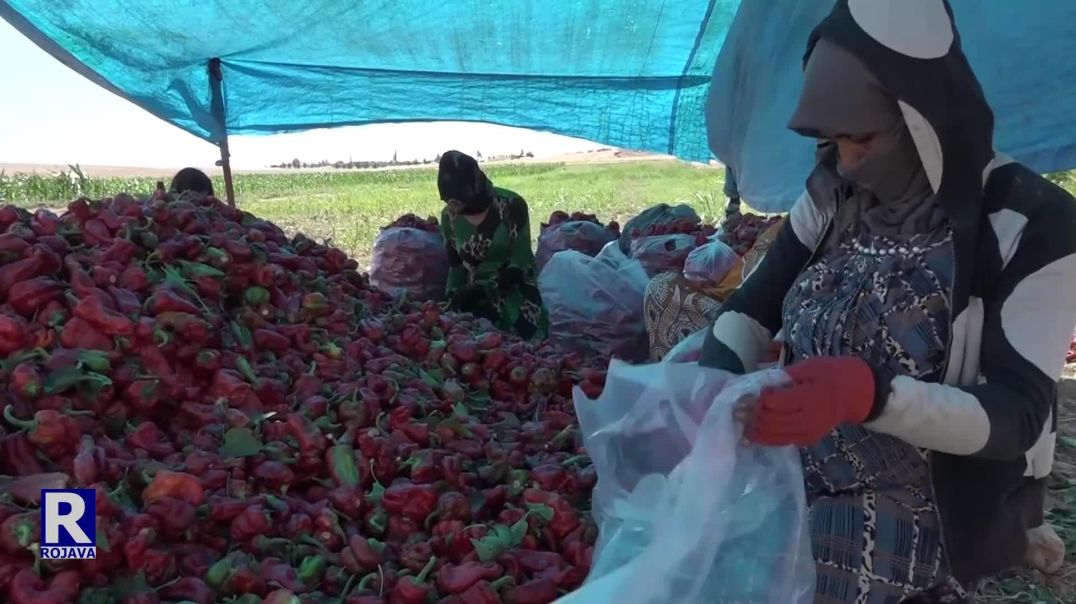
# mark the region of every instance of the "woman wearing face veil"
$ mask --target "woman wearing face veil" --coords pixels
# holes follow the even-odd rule
[[[806,190],[759,267],[727,301],[707,334],[701,364],[737,372],[751,371],[775,334],[783,331],[783,362],[792,382],[739,405],[735,412],[748,440],[763,445],[801,447],[817,577],[816,604],[970,602],[981,580],[1019,565],[1051,530],[1043,525],[1044,479],[1050,471],[1055,437],[1056,386],[1076,319],[1076,208],[1070,195],[1030,170],[993,151],[993,115],[962,51],[947,1],[841,0],[810,36],[802,94],[789,126],[800,135],[824,140]]]
[[[449,151],[441,156],[438,178],[439,193],[445,204],[440,220],[450,263],[447,292],[450,308],[489,319],[502,330],[514,332],[526,339],[545,338],[548,320],[537,286],[534,254],[532,250],[528,206],[517,193],[494,186],[473,158],[458,151]]]

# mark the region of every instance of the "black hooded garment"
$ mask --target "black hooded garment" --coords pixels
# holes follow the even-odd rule
[[[1042,525],[1046,475],[1050,473],[1056,437],[1056,389],[1076,320],[1076,200],[1044,178],[993,150],[993,114],[961,48],[948,3],[943,0],[908,2],[839,0],[831,14],[814,30],[807,55],[822,36],[858,56],[897,99],[935,193],[953,229],[955,273],[951,303],[952,326],[944,378],[936,384],[901,376],[879,386],[878,398],[865,427],[931,450],[931,477],[953,576],[966,585],[1023,563],[1027,544],[1026,530]],[[836,210],[834,153],[822,153],[802,195],[764,260],[725,304],[705,342],[701,363],[739,373],[757,369],[759,355],[782,328],[781,305],[792,284],[826,247]]]

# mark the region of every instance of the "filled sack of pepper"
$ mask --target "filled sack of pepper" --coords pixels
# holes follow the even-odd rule
[[[683,271],[688,255],[697,247],[698,243],[696,236],[687,234],[673,234],[642,237],[632,240],[630,257],[640,262],[650,278],[662,273],[671,272],[679,273]]]
[[[369,272],[371,284],[391,295],[405,295],[412,301],[440,300],[444,297],[448,272],[448,259],[443,238],[438,228],[436,219],[431,217],[426,222],[408,215],[397,221],[413,226],[401,226],[391,225],[383,229],[375,239],[372,251],[372,259]]]
[[[554,255],[539,276],[538,285],[550,318],[550,339],[560,347],[586,355],[635,361],[645,360],[648,355],[648,342],[643,315],[643,298],[650,279],[640,263],[621,254],[617,244],[609,243],[595,258],[571,249]]]
[[[673,206],[665,203],[661,203],[649,208],[627,221],[623,227],[619,240],[620,249],[625,255],[630,253],[632,239],[644,236],[663,234],[671,234],[671,231],[663,231],[664,227],[675,223],[695,225],[701,224],[701,219],[693,208],[685,204]]]
[[[718,239],[712,238],[708,242],[690,251],[685,260],[683,268],[683,275],[688,282],[699,285],[712,286],[720,283],[733,267],[737,265],[740,258],[732,248]]]
[[[617,239],[619,235],[615,222],[606,227],[600,224],[596,218],[584,219],[557,220],[559,213],[554,213],[549,223],[542,225],[538,239],[535,257],[537,267],[539,271],[546,265],[551,257],[559,251],[574,250],[590,256],[596,256],[606,244]]]

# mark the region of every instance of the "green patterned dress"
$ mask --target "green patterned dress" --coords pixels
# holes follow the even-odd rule
[[[450,267],[447,288],[449,298],[462,287],[478,283],[484,288],[486,296],[485,312],[475,313],[490,319],[501,330],[513,332],[526,339],[543,339],[548,331],[548,315],[543,306],[536,282],[536,267],[531,241],[528,207],[524,199],[512,191],[494,187],[495,199],[484,218],[478,225],[474,225],[463,216],[451,212],[447,207],[442,211],[441,229],[448,248]],[[524,276],[522,283],[505,287],[501,285],[502,270],[509,267],[521,270]]]

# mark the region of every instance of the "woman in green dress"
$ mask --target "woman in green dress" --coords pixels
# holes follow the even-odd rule
[[[512,191],[495,187],[473,158],[458,151],[450,151],[441,156],[439,166],[438,189],[445,206],[442,212],[441,225],[450,265],[446,294],[451,309],[489,319],[501,330],[513,332],[528,340],[545,338],[548,327],[548,317],[536,284],[536,266],[531,241],[528,207],[524,199]]]

